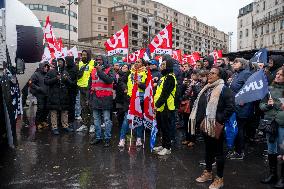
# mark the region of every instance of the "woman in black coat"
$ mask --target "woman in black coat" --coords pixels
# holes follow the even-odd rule
[[[52,130],[55,135],[59,134],[57,123],[58,113],[62,114],[61,115],[61,123],[63,127],[66,132],[70,132],[73,131],[70,127],[69,129],[68,120],[69,96],[68,93],[68,86],[72,84],[72,82],[67,71],[63,68],[65,68],[65,60],[63,59],[58,59],[57,66],[53,69],[48,72],[44,80],[45,84],[49,86],[47,105],[47,107],[50,111]]]
[[[225,162],[223,146],[224,138],[224,131],[222,128],[222,124],[224,126],[225,121],[229,119],[235,109],[234,106],[234,98],[230,89],[226,87],[224,79],[226,75],[224,70],[221,68],[212,68],[209,73],[208,78],[208,83],[200,92],[195,102],[190,116],[191,126],[191,130],[194,134],[196,124],[201,122],[200,129],[204,134],[205,148],[205,156],[206,168],[203,172],[201,176],[196,179],[197,182],[202,183],[213,179],[212,172],[212,164],[216,158],[217,171],[217,175],[213,182],[209,188],[214,188],[218,189],[224,186],[223,176],[224,164]],[[221,128],[219,130],[221,134],[219,136],[216,128]]]

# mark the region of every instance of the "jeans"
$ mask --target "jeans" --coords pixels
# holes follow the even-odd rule
[[[81,116],[81,112],[80,97],[80,91],[78,91],[78,93],[76,97],[75,112],[75,117],[77,117]]]
[[[124,118],[121,128],[120,135],[120,140],[123,139],[127,138],[126,137],[126,135],[129,129],[129,125],[127,117],[128,113],[129,112],[126,112]],[[138,138],[142,138],[143,136],[143,126],[141,126],[134,129],[134,130],[136,133],[136,137]]]
[[[284,154],[284,128],[279,127],[278,130],[278,136],[276,137],[274,142],[269,142],[270,134],[267,133],[266,135],[268,150],[268,154],[277,154],[279,153]]]
[[[102,139],[101,134],[102,117],[103,117],[105,125],[104,139],[109,139],[111,138],[112,122],[110,116],[110,114],[111,110],[93,110],[93,114],[94,122],[95,127],[96,139]]]

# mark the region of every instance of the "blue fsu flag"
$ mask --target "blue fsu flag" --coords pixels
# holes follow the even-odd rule
[[[4,0],[0,0],[0,9],[5,7]]]
[[[268,53],[266,48],[263,48],[261,49],[257,52],[255,54],[250,60],[251,63],[264,63],[266,66],[268,63],[268,55],[267,55]]]
[[[155,146],[156,140],[156,135],[158,131],[157,126],[156,120],[154,120],[153,123],[153,125],[151,129],[150,145],[151,152]]]
[[[268,82],[265,74],[263,70],[259,70],[259,71],[250,76],[240,91],[236,94],[235,99],[236,104],[241,105],[239,104],[244,104],[250,102],[251,102],[262,99],[268,94]]]

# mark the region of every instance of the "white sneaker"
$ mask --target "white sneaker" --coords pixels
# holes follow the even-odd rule
[[[104,123],[100,126],[103,128],[105,128],[105,123]]]
[[[83,125],[75,131],[79,132],[86,131],[88,130],[87,126]]]
[[[136,146],[139,147],[143,145],[141,139],[142,138],[137,138],[136,142]]]
[[[167,150],[169,149],[164,148],[164,149],[157,153],[158,155],[162,156],[171,154],[171,149]]]
[[[93,125],[91,125],[89,131],[89,133],[95,133],[95,126]]]
[[[118,145],[118,147],[123,148],[125,145],[125,139],[120,139],[120,141]]]
[[[76,120],[82,120],[82,117],[80,116],[75,117]]]
[[[157,153],[163,150],[163,147],[161,146],[157,146],[159,147],[155,147],[154,146],[153,151]]]

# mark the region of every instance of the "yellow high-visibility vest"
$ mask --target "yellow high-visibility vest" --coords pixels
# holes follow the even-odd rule
[[[95,60],[90,60],[89,64],[86,67],[82,77],[78,79],[77,84],[80,87],[84,88],[88,87],[88,84],[91,73],[94,67],[95,62],[93,61]],[[79,63],[79,71],[83,65],[84,67],[86,64],[81,61]]]
[[[132,95],[132,88],[133,90],[134,82],[135,72],[131,71],[131,73],[128,77],[127,86],[127,94],[130,98]],[[138,81],[141,83],[145,83],[146,81],[147,75],[146,71],[142,71],[137,73]],[[144,90],[140,89],[139,87],[138,90],[140,92],[144,92]]]
[[[168,110],[175,110],[176,106],[175,108],[175,98],[176,94],[177,82],[176,78],[174,74],[168,74],[174,77],[175,81],[175,86],[173,90],[168,98],[166,103],[167,103]],[[157,87],[156,93],[154,97],[154,99],[155,105],[156,103],[159,99],[162,93],[163,89],[166,90],[168,90],[163,88],[164,87],[164,83],[167,76],[163,76],[160,80]],[[160,112],[164,111],[165,105],[164,103],[160,108],[157,108],[157,111]]]

